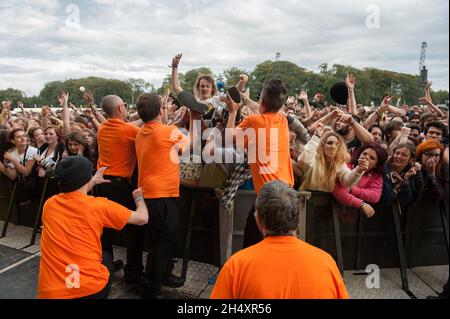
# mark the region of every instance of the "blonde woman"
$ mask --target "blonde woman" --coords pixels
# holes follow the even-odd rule
[[[350,159],[345,142],[337,133],[331,130],[322,135],[323,127],[321,124],[317,128],[311,140],[305,145],[304,150],[300,156],[297,165],[302,172],[303,180],[300,186],[300,190],[304,190],[328,192],[332,192],[338,179],[344,187],[351,187],[359,182],[362,176],[369,166],[368,161],[364,158],[358,160],[358,165],[352,170],[345,165]]]

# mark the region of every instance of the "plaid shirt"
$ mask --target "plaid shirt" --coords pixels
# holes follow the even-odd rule
[[[230,210],[235,197],[239,187],[247,180],[251,177],[250,170],[248,164],[244,163],[245,164],[237,164],[234,171],[231,175],[226,181],[223,188],[223,192],[219,199],[220,204],[228,211]]]

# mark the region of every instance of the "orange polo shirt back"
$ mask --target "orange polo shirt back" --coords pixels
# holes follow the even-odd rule
[[[248,134],[245,139],[245,146],[248,151],[248,158],[256,194],[259,193],[260,189],[268,182],[274,180],[280,180],[292,186],[294,185],[294,178],[292,169],[289,142],[289,130],[286,116],[278,113],[266,113],[248,116],[236,127],[242,129],[244,134],[249,131],[253,131],[255,135]],[[238,130],[237,134],[243,133]]]
[[[143,197],[148,199],[157,198],[162,198],[179,197],[179,187],[180,183],[179,172],[179,162],[178,149],[183,149],[187,146],[188,138],[175,126],[167,125],[157,122],[147,122],[141,129],[137,135],[135,143],[139,173],[138,180],[139,187],[142,187]]]
[[[97,198],[77,192],[62,193],[47,200],[44,206],[42,219],[43,225],[43,231],[41,241],[41,255],[38,286],[38,298],[48,299],[52,298],[63,299],[84,297],[99,292],[106,286],[109,276],[108,270],[102,263],[102,248],[100,238],[104,228],[121,229],[125,226],[131,215],[130,210],[116,203],[105,198]]]
[[[98,131],[98,145],[99,157],[97,167],[97,169],[106,166],[107,168],[104,174],[114,176],[126,178],[131,178],[134,170],[136,161],[135,146],[135,138],[140,128],[125,122],[119,119],[109,119],[101,124]]]
[[[236,253],[226,262],[219,275],[211,295],[212,299],[345,299],[349,297],[342,278],[335,262],[329,254],[292,236],[269,236],[259,243]]]

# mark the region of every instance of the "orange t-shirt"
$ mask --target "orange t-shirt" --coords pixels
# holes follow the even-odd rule
[[[109,119],[100,125],[97,138],[98,142],[98,149],[99,155],[97,169],[106,166],[107,168],[104,174],[114,176],[125,178],[131,178],[134,170],[136,161],[135,146],[135,138],[140,128],[118,119]]]
[[[147,122],[141,129],[137,135],[135,142],[139,174],[138,179],[138,184],[142,189],[144,197],[149,199],[158,198],[179,197],[179,186],[180,182],[179,173],[179,163],[178,148],[184,149],[187,146],[188,138],[175,126],[166,125],[158,122]]]
[[[111,228],[119,230],[125,226],[131,215],[130,210],[116,203],[105,198],[97,198],[76,192],[58,194],[47,200],[44,206],[42,219],[43,227],[41,242],[41,253],[38,288],[38,298],[48,299],[52,298],[63,299],[83,297],[97,293],[106,286],[109,276],[108,270],[102,263],[102,248],[100,238],[104,228]]]
[[[285,236],[275,237],[269,236],[259,243],[236,253],[226,262],[219,275],[211,295],[212,299],[348,299],[349,297],[342,278],[335,262],[329,254],[292,236]]]
[[[294,178],[291,164],[291,160],[289,144],[289,132],[288,123],[286,117],[278,113],[267,113],[263,114],[252,115],[245,118],[237,127],[237,136],[242,133],[246,134],[253,131],[256,134],[247,134],[244,138],[244,144],[248,152],[248,158],[256,194],[266,183],[273,180],[280,180],[292,186],[294,185]],[[241,144],[238,137],[236,137],[237,144]]]

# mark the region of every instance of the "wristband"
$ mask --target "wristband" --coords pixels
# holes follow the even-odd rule
[[[135,203],[137,204],[139,201],[144,200],[143,196],[141,195],[142,196],[138,196],[138,197],[134,199]]]

